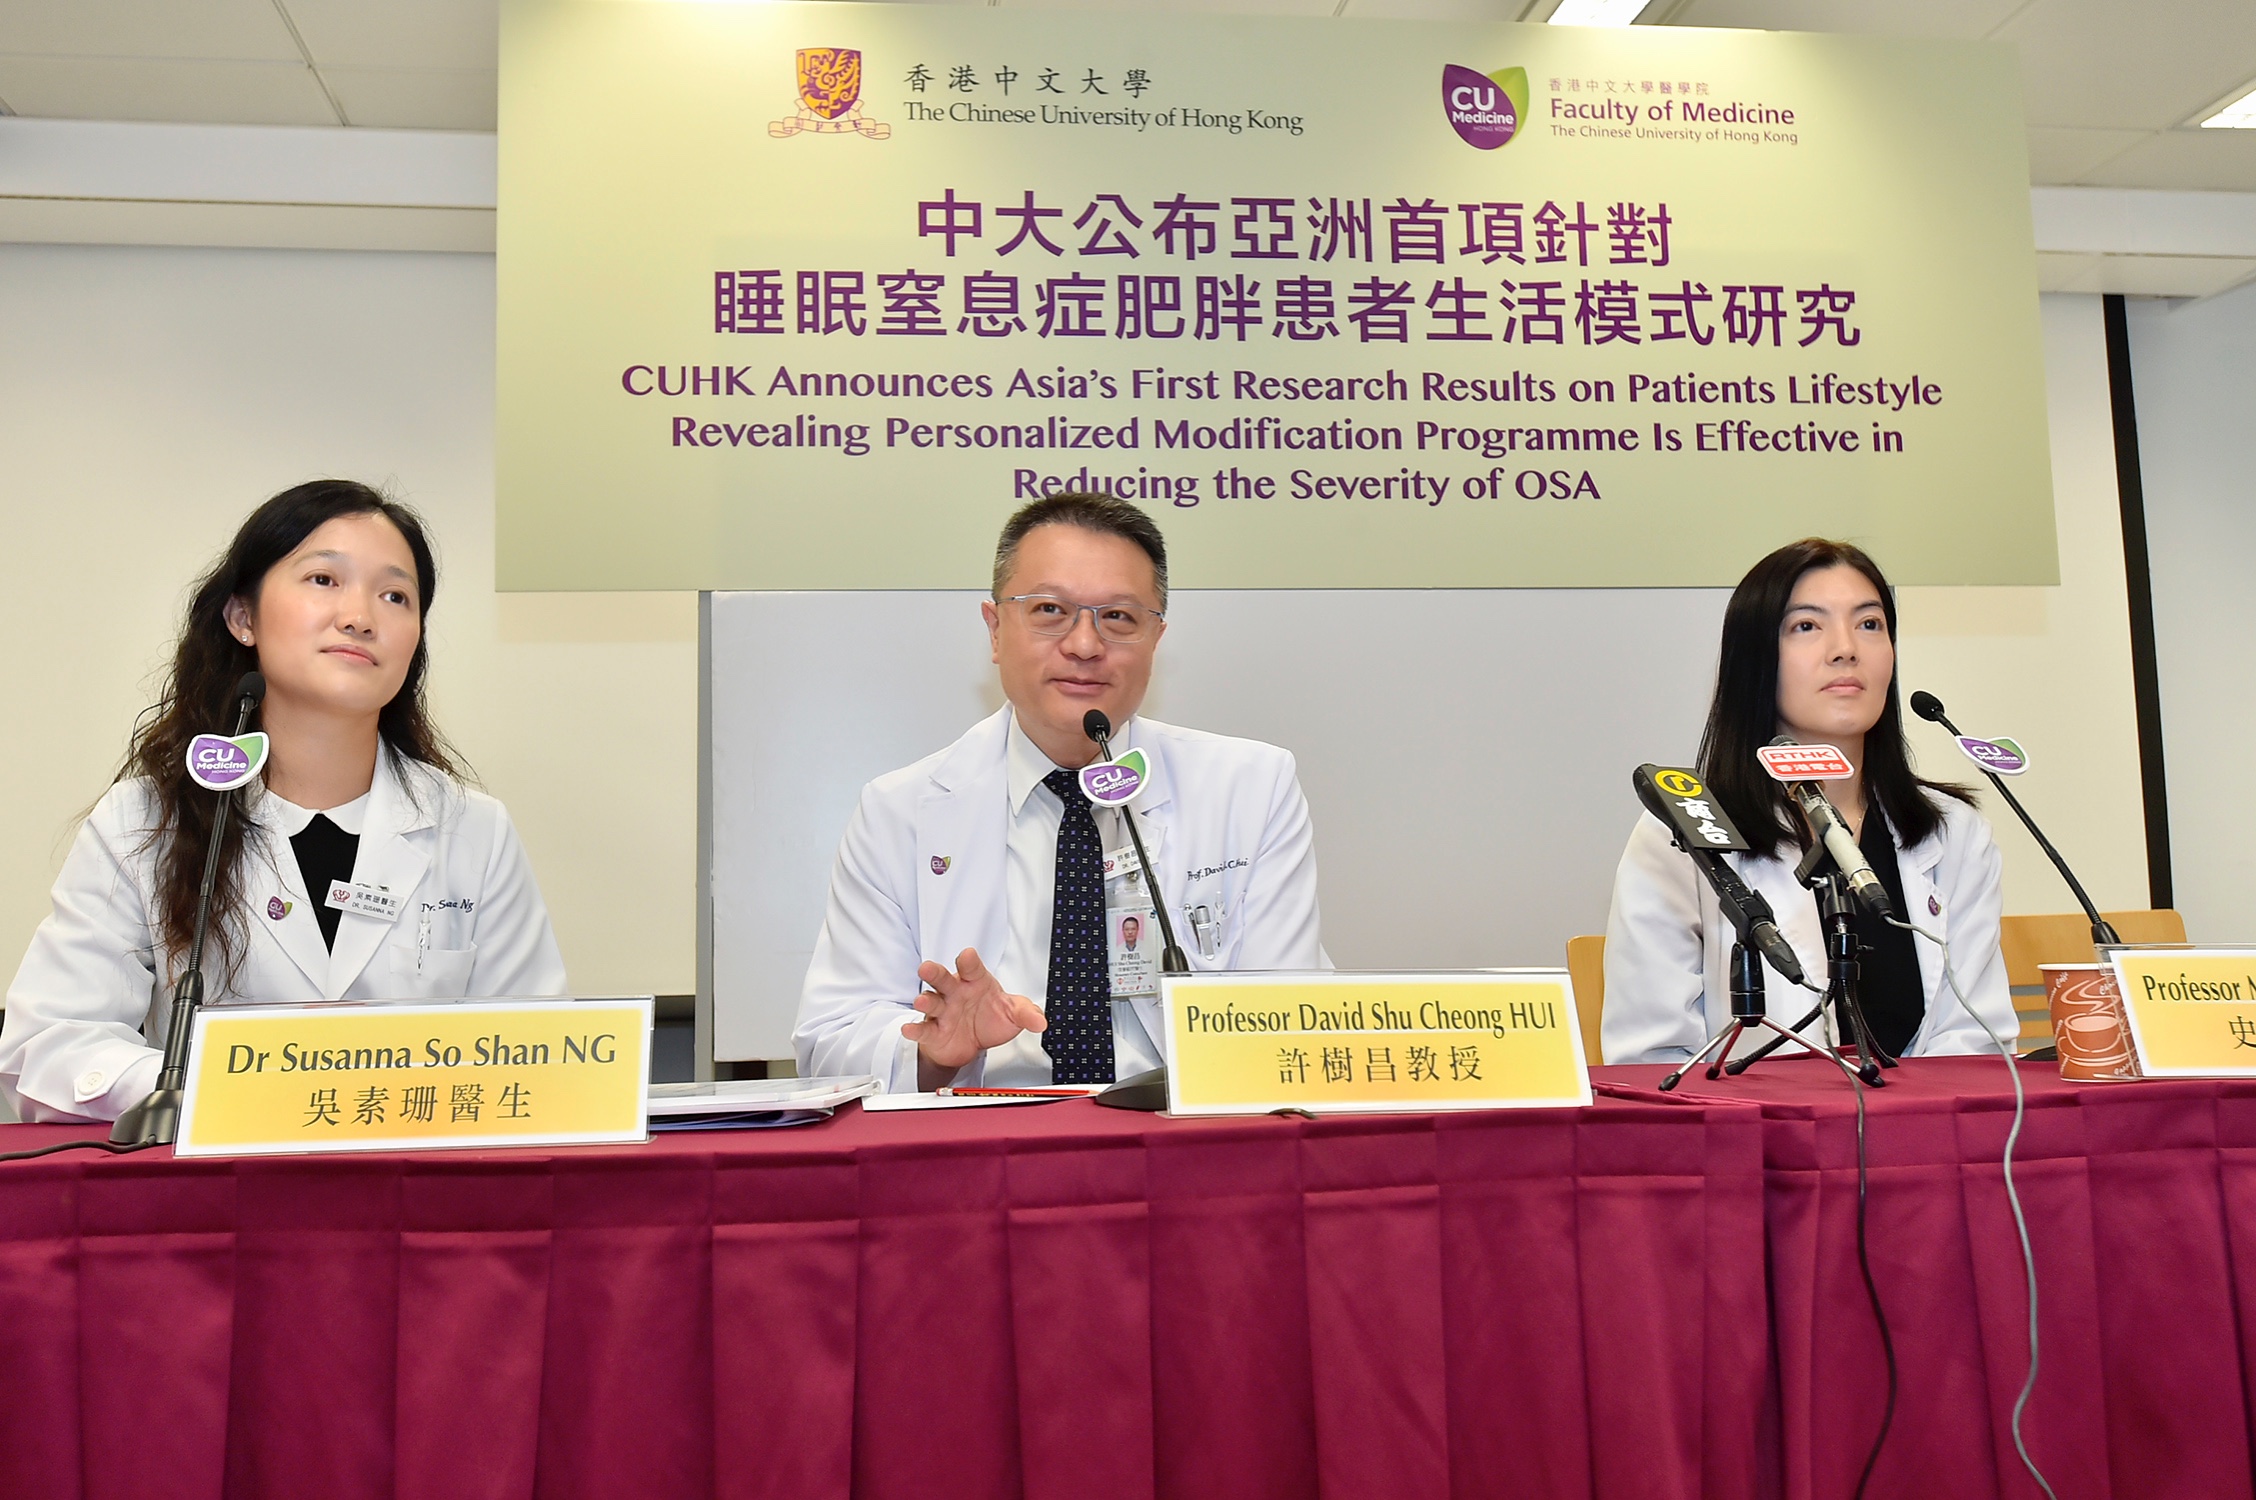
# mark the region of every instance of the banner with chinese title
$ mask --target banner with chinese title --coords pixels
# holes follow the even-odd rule
[[[497,472],[500,586],[519,590],[948,588],[983,585],[999,521],[1030,497],[1087,487],[1131,497],[1163,518],[1179,584],[1201,587],[1721,586],[1782,541],[1814,533],[1861,539],[1903,583],[2043,584],[2057,577],[2024,132],[2012,51],[2004,45],[1737,31],[1039,13],[984,8],[504,0],[502,41]]]

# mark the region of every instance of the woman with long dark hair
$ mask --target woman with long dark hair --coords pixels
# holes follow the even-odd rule
[[[237,683],[254,668],[267,684],[253,727],[269,736],[268,761],[224,833],[204,962],[207,1004],[563,995],[564,967],[525,853],[501,804],[462,785],[453,757],[426,710],[427,618],[438,580],[432,550],[415,512],[356,482],[325,479],[291,488],[258,507],[195,589],[160,697],[139,723],[117,780],[84,821],[10,991],[0,1041],[0,1086],[29,1121],[114,1119],[155,1085],[171,986],[187,961],[217,797],[190,778],[189,743],[200,733],[233,733]]]
[[[1902,916],[1950,942],[1952,966],[1979,1022],[1956,1002],[1935,944],[1859,911],[1860,999],[1881,1048],[1898,1056],[1974,1052],[1992,1048],[1983,1026],[2009,1037],[2017,1027],[2000,951],[2001,860],[1989,828],[1966,788],[1920,778],[1911,766],[1895,677],[1896,608],[1892,590],[1872,558],[1850,544],[1812,538],[1783,547],[1761,560],[1739,583],[1725,610],[1715,690],[1697,761],[1707,790],[1752,847],[1731,859],[1745,883],[1766,898],[1814,984],[1827,975],[1823,929],[1814,896],[1793,877],[1813,834],[1783,786],[1769,777],[1755,753],[1779,735],[1840,748],[1857,773],[1825,787]],[[1730,1024],[1728,952],[1734,936],[1711,891],[1657,819],[1642,816],[1619,866],[1608,930],[1602,1048],[1607,1062],[1681,1061]],[[1816,997],[1769,975],[1769,1009],[1791,1025]]]

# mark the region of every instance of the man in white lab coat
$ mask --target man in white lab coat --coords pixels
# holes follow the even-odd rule
[[[1162,1065],[1164,1035],[1157,995],[1157,941],[1125,942],[1163,906],[1193,970],[1328,968],[1321,945],[1311,822],[1291,754],[1275,746],[1169,726],[1137,716],[1166,620],[1166,555],[1159,529],[1137,507],[1105,495],[1057,495],[1027,504],[1005,526],[997,551],[992,600],[981,605],[1008,705],[944,750],[867,785],[839,847],[825,921],[804,985],[794,1040],[801,1074],[876,1074],[890,1091],[1111,1082]],[[1122,810],[1089,801],[1076,773],[1099,756],[1083,725],[1091,708],[1111,720],[1115,757],[1142,751],[1147,777],[1132,806],[1157,880],[1138,869]]]

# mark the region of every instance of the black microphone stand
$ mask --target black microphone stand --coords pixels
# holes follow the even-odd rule
[[[203,1001],[204,981],[201,966],[221,853],[238,789],[232,787],[220,794],[202,873],[189,962],[175,986],[162,1067],[157,1085],[151,1094],[118,1117],[110,1138],[113,1143],[146,1146],[172,1144],[176,1139],[184,1101],[187,1058],[194,1014]],[[259,700],[246,692],[238,698],[234,736],[241,737]]]
[[[2122,939],[2099,912],[2095,904],[2073,874],[2064,858],[2042,832],[1999,775],[1977,761],[1975,766],[1984,774],[2035,839],[2074,894],[2090,924],[2095,948],[2121,945]],[[1911,708],[1921,717],[1939,724],[1955,737],[1965,737],[1948,717],[1941,702],[1930,693],[1916,692],[1911,696]]]
[[[1719,1077],[1734,1043],[1749,1029],[1762,1028],[1776,1033],[1780,1039],[1791,1039],[1813,1053],[1828,1058],[1853,1078],[1877,1079],[1877,1067],[1868,1061],[1855,1068],[1835,1050],[1814,1042],[1767,1016],[1762,958],[1742,940],[1735,940],[1730,953],[1732,1024],[1661,1081],[1658,1088],[1671,1092],[1691,1069],[1716,1054],[1705,1075],[1711,1081]]]
[[[1879,1045],[1861,1005],[1859,990],[1861,943],[1852,925],[1856,901],[1840,871],[1817,874],[1814,866],[1831,857],[1822,844],[1815,844],[1796,871],[1801,883],[1815,892],[1827,937],[1828,980],[1826,993],[1812,1009],[1796,1023],[1796,1030],[1806,1029],[1821,1017],[1829,1005],[1833,1008],[1836,1036],[1851,1037],[1860,1061],[1860,1074],[1871,1086],[1885,1086],[1879,1069],[1899,1067],[1899,1061]],[[1725,1071],[1733,1077],[1774,1051],[1782,1042],[1774,1038],[1756,1051],[1727,1065]]]
[[[1147,856],[1133,812],[1124,805],[1120,810],[1137,855],[1138,866],[1148,884],[1163,942],[1161,969],[1165,975],[1188,975],[1191,971],[1186,956],[1177,943],[1157,872]],[[1167,1068],[1163,1066],[1118,1081],[1095,1096],[1095,1103],[1109,1107],[1149,1112],[1164,1110],[1167,1102]],[[1096,742],[1101,758],[1109,763],[1114,759],[1109,747],[1110,721],[1100,710],[1090,710],[1084,721],[1085,734]]]
[[[1710,1081],[1719,1077],[1738,1038],[1747,1030],[1761,1028],[1777,1034],[1777,1039],[1734,1069],[1735,1073],[1786,1040],[1792,1040],[1813,1053],[1826,1057],[1853,1077],[1876,1083],[1879,1068],[1867,1058],[1854,1067],[1835,1050],[1813,1042],[1799,1033],[1809,1022],[1807,1017],[1794,1029],[1782,1025],[1767,1016],[1762,957],[1746,943],[1752,924],[1749,914],[1733,901],[1721,902],[1724,915],[1733,923],[1736,936],[1730,953],[1732,1024],[1661,1081],[1660,1090],[1673,1091],[1684,1075],[1714,1053],[1716,1058],[1705,1073]]]

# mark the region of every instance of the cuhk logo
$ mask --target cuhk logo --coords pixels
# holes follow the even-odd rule
[[[261,770],[268,753],[268,739],[262,731],[232,738],[215,734],[198,734],[192,740],[186,752],[186,770],[198,785],[214,791],[227,791],[240,785]]]
[[[1477,149],[1495,150],[1509,143],[1518,132],[1527,112],[1528,84],[1526,70],[1521,67],[1501,69],[1487,75],[1462,65],[1448,64],[1443,69],[1442,92],[1446,117],[1461,139]]]
[[[1962,750],[1979,766],[1996,774],[2017,775],[2027,770],[2029,762],[2025,752],[2013,739],[2001,737],[1993,740],[1969,736],[1958,736],[1958,742]]]
[[[1111,762],[1096,762],[1082,769],[1079,778],[1083,792],[1092,802],[1109,806],[1123,806],[1132,801],[1143,789],[1148,778],[1148,764],[1141,749],[1130,749]]]
[[[799,48],[796,53],[797,111],[793,117],[769,123],[768,134],[779,139],[803,133],[819,135],[858,134],[872,140],[889,139],[890,125],[867,117],[862,111],[863,55],[859,49],[830,47]]]

